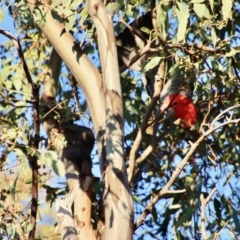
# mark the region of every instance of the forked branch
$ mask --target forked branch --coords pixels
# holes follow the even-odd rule
[[[236,124],[240,122],[240,118],[236,119],[233,119],[233,115],[232,113],[231,117],[226,119],[223,123],[217,124],[217,121],[221,118],[228,112],[232,110],[240,107],[240,104],[236,105],[228,108],[216,116],[212,122],[209,126],[207,131],[201,131],[203,132],[201,136],[199,137],[195,143],[189,142],[190,144],[190,148],[188,152],[184,158],[176,168],[167,184],[166,184],[160,192],[153,198],[150,201],[144,210],[139,218],[136,222],[134,226],[134,230],[135,230],[140,226],[151,211],[152,207],[165,195],[168,193],[169,189],[173,184],[179,175],[180,174],[192,155],[196,150],[199,144],[208,136],[218,129],[226,125],[232,124]]]

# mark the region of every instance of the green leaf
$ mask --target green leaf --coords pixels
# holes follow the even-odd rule
[[[228,0],[222,0],[222,5],[223,3],[222,8],[223,21],[224,20],[226,21],[229,17],[230,19],[231,8],[232,10],[232,4],[233,4],[231,0],[230,1]]]
[[[15,200],[16,186],[18,178],[18,175],[14,181],[13,187],[12,187],[11,192],[12,198],[14,202]]]
[[[13,85],[17,91],[20,91],[22,87],[22,80],[19,78],[14,78],[12,81]]]
[[[2,6],[0,9],[0,21],[1,23],[4,19],[4,14],[5,16]]]
[[[210,16],[209,10],[206,5],[205,9],[204,16],[207,20],[208,18],[209,20]]]
[[[206,0],[192,0],[189,2],[194,3],[202,3]]]
[[[151,213],[154,221],[156,222],[158,219],[158,214],[157,210],[155,206],[153,206],[152,211]]]
[[[216,33],[214,28],[212,28],[211,31],[211,36],[214,47],[215,48],[216,47],[217,39]]]
[[[51,150],[47,151],[46,151],[44,155],[44,160],[46,165],[52,169],[57,175],[62,177],[65,176],[65,170],[63,164],[60,160],[58,160],[57,154],[53,151],[49,151]]]
[[[143,72],[145,72],[153,68],[159,64],[160,64],[160,62],[162,58],[163,57],[161,57],[155,56],[157,57],[153,57],[143,68]]]
[[[27,184],[31,184],[32,182],[32,178],[29,178],[25,180],[24,183]]]
[[[193,211],[191,207],[190,207],[186,210],[187,211],[183,213],[180,217],[175,224],[176,229],[177,229],[185,224],[185,223],[190,221],[191,220],[192,212]]]
[[[29,166],[28,160],[25,154],[22,150],[16,148],[15,150],[14,148],[14,151],[19,160],[20,164],[20,169],[19,167],[18,175],[20,178],[23,177],[26,172],[26,170]]]
[[[33,229],[33,225],[31,223],[27,223],[27,232],[29,232]]]
[[[148,34],[150,34],[150,30],[146,27],[142,27],[141,30],[142,31]]]
[[[213,234],[211,234],[207,239],[207,240],[211,240],[215,239],[215,235]]]
[[[12,83],[11,82],[7,80],[8,76],[10,75],[12,71],[10,70],[12,70],[12,66],[5,66],[1,69],[0,74],[0,84],[5,83],[5,81],[8,82]],[[10,86],[9,90],[11,88]]]
[[[235,230],[239,232],[240,232],[240,223],[238,217],[239,215],[238,210],[237,212],[233,206],[232,207],[232,213],[233,219],[235,226]]]
[[[176,233],[177,239],[178,240],[185,240],[184,236],[179,232]]]
[[[83,2],[83,0],[75,0],[73,1],[71,0],[71,3],[69,7],[71,8],[69,9],[76,10]]]
[[[52,168],[55,173],[59,176],[64,177],[65,175],[65,169],[63,163],[59,160],[55,161],[53,161],[52,164]]]
[[[4,206],[1,200],[0,203],[0,211],[1,213],[4,209]]]
[[[225,56],[227,57],[231,57],[236,55],[237,52],[236,51],[234,48],[231,48],[230,52],[227,52]]]
[[[166,21],[167,13],[165,9],[164,11],[164,5],[160,4],[158,4],[157,7],[157,22],[159,23],[160,27],[160,31],[164,39],[166,38]]]
[[[65,25],[65,28],[68,33],[72,28],[73,27],[76,20],[76,14],[71,14],[73,15],[68,16],[68,21]]]
[[[82,25],[87,18],[88,16],[88,11],[86,6],[86,4],[81,12],[80,17],[81,15],[81,18],[79,24],[80,25]]]
[[[57,6],[60,6],[58,5],[63,4],[64,0],[52,0],[51,7],[54,8]]]
[[[8,131],[1,136],[1,140],[4,140],[2,141],[9,139],[14,139],[15,141],[17,134],[17,129],[9,129]]]
[[[216,214],[217,217],[220,221],[221,217],[221,203],[218,199],[214,198],[214,207]]]
[[[128,99],[125,103],[126,109],[130,112],[134,114],[138,115],[139,111],[139,108],[134,105],[133,102],[134,101],[129,101]]]
[[[44,27],[46,22],[46,18],[47,10],[44,8],[38,7],[40,6],[35,5],[33,12],[34,19],[36,23],[40,25],[42,27]]]
[[[124,3],[124,0],[117,0],[119,1],[115,1],[115,5],[116,11],[117,12],[121,9]],[[112,3],[110,3],[111,7],[112,9]]]
[[[44,155],[45,159],[45,163],[49,166],[48,161],[50,161],[50,162],[54,160],[55,161],[59,160],[58,159],[57,154],[53,151],[49,150],[47,151],[46,151]]]
[[[175,7],[177,17],[178,19],[178,27],[177,38],[179,42],[185,39],[185,35],[188,22],[189,14],[189,10],[186,4],[178,2],[177,3],[179,10],[176,8]]]
[[[142,201],[137,197],[139,196],[133,195],[133,200],[138,203],[141,204],[142,204]]]
[[[207,9],[206,5],[204,4],[200,4],[196,3],[195,5],[194,3],[194,9],[195,13],[199,16],[198,17],[202,18],[203,16],[204,18],[205,12]]]
[[[213,4],[213,0],[209,0],[210,5],[212,12],[214,11]]]
[[[15,236],[16,232],[16,228],[14,224],[8,223],[6,225],[6,230],[8,235],[8,239],[16,239]]]
[[[75,11],[72,10],[67,8],[67,9],[64,10],[64,15],[66,16],[67,20],[69,16],[73,15]]]
[[[103,183],[100,181],[96,181],[93,186],[93,192],[95,193],[99,193],[97,194],[101,193],[101,191],[103,187]]]

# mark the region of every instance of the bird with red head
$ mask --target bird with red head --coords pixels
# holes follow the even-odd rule
[[[164,105],[169,107],[169,108],[173,109],[174,117],[177,119],[181,119],[182,127],[185,128],[190,128],[197,123],[197,109],[192,100],[188,97],[184,95],[180,94],[170,94],[166,99],[164,103]]]
[[[197,109],[192,100],[193,88],[193,81],[194,77],[192,77],[190,73],[188,77],[187,77],[180,73],[180,74],[169,79],[165,84],[161,93],[160,100],[162,104],[160,109],[163,111],[171,109],[175,118],[181,120],[181,126],[185,129],[190,128],[197,123]]]

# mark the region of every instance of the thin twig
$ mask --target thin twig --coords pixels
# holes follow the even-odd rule
[[[131,182],[133,177],[135,165],[135,159],[136,153],[138,150],[144,133],[149,119],[153,110],[157,103],[157,101],[160,99],[157,97],[153,97],[149,106],[143,118],[143,120],[140,128],[138,132],[129,155],[129,163],[128,176],[128,180],[130,184]]]
[[[202,236],[204,240],[208,239],[206,232],[205,225],[205,210],[206,206],[215,192],[216,192],[217,189],[215,187],[210,193],[206,199],[205,200],[203,194],[200,195],[201,207],[201,228]]]
[[[70,99],[66,99],[61,102],[57,104],[48,111],[42,118],[43,119],[49,114],[53,111],[59,106],[64,103],[68,101]]]
[[[186,189],[181,189],[183,190],[171,190],[167,191],[166,195],[167,194],[174,194],[185,193],[186,191]]]
[[[80,44],[80,48],[82,48],[84,43],[87,36],[87,31],[84,35]]]
[[[219,237],[221,233],[225,228],[227,225],[229,221],[230,220],[227,220],[222,229],[217,233],[215,235],[213,239],[214,240],[215,240]]]
[[[192,44],[188,43],[180,44],[182,43],[178,43],[176,44],[166,44],[162,47],[156,48],[150,48],[150,52],[157,52],[169,49],[175,49],[173,48],[182,49],[194,48],[203,51],[215,54],[218,53],[224,53],[227,51],[220,49],[218,49],[210,48],[206,46],[194,43]]]
[[[140,31],[136,31],[136,27],[133,27],[130,25],[125,21],[124,20],[120,15],[121,14],[118,14],[119,20],[119,22],[125,25],[133,34],[139,38],[145,43],[147,42],[147,40],[144,36],[143,38],[143,35],[138,32]],[[151,41],[151,33],[149,37],[150,43]]]
[[[203,120],[201,124],[198,132],[200,133],[203,127],[206,123],[206,120],[209,114],[210,114],[212,103],[211,105],[211,101],[209,101],[208,104],[208,109],[206,114],[205,115]]]
[[[125,64],[119,68],[119,70],[120,74],[126,70],[133,64],[148,52],[150,48],[151,42],[148,41],[145,47],[139,51],[136,55],[129,60],[127,64]]]

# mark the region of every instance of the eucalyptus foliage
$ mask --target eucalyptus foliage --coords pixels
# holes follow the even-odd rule
[[[173,56],[177,64],[182,67],[196,71],[197,78],[194,90],[194,102],[198,109],[198,122],[194,130],[186,130],[175,124],[173,117],[164,115],[165,120],[158,124],[154,149],[148,157],[138,165],[132,194],[135,202],[135,221],[139,217],[149,202],[167,183],[179,164],[191,147],[191,143],[196,141],[211,125],[216,116],[229,107],[240,104],[240,34],[240,1],[220,0],[190,0],[174,1],[160,0],[156,6],[158,30],[166,41],[161,51],[150,54],[146,63],[142,68],[142,73],[156,65],[169,53]],[[150,213],[136,232],[133,239],[202,239],[201,222],[205,221],[204,226],[209,239],[240,239],[240,190],[239,186],[240,174],[240,124],[225,124],[209,135],[200,143],[177,179],[171,186],[171,190],[186,190],[186,192],[165,195],[152,208]],[[10,40],[0,42],[0,154],[1,158],[0,197],[0,238],[20,239],[32,229],[29,219],[28,204],[31,196],[31,163],[29,159],[33,156],[37,157],[40,168],[39,187],[44,192],[39,200],[39,217],[49,214],[41,205],[51,207],[58,196],[62,196],[66,190],[66,184],[58,186],[48,179],[53,175],[64,176],[64,169],[55,152],[47,146],[46,134],[41,130],[39,149],[34,148],[34,120],[33,95],[15,46]],[[45,25],[45,13],[40,2],[34,11],[35,23],[24,0],[1,3],[0,14],[0,21],[4,20],[8,14],[14,20],[15,30],[11,33],[19,37],[27,65],[34,83],[41,88],[45,77],[51,49],[51,45],[36,24]],[[45,2],[56,21],[65,22],[66,31],[70,31],[94,64],[101,72],[101,64],[99,60],[96,29],[89,16],[84,2],[73,0],[54,0]],[[124,116],[124,145],[127,163],[131,148],[150,101],[143,84],[141,73],[128,70],[121,74]],[[74,120],[81,124],[92,126],[83,91],[77,87],[73,75],[63,62],[57,90],[56,109],[60,112],[58,117],[62,120]],[[130,23],[146,12],[150,10],[150,1],[120,1],[113,2],[103,1],[112,17],[116,36],[126,27],[122,22]],[[98,182],[94,185],[93,204],[93,225],[97,227],[98,209],[101,199],[102,183]],[[235,119],[240,118],[240,109],[239,107],[225,113],[215,124],[221,124],[231,117]],[[54,228],[38,227],[38,239],[52,239],[50,235],[54,232]],[[202,206],[201,193],[206,198],[214,187],[218,188],[205,207],[205,220],[201,217]],[[144,135],[137,156],[139,157],[151,143],[151,137]],[[42,100],[40,102],[40,115],[43,110]],[[52,215],[51,225],[57,221]],[[97,155],[93,151],[93,158],[97,161]]]

